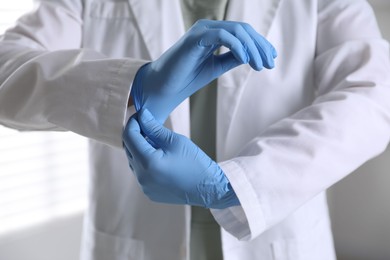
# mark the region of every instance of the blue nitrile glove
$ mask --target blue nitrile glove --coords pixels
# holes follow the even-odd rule
[[[198,20],[181,39],[156,60],[141,67],[137,73],[132,88],[131,94],[137,112],[144,107],[148,109],[160,123],[164,122],[168,116],[179,104],[198,90],[231,69],[241,64],[248,63],[254,70],[260,70],[264,67],[273,69],[276,52],[273,46],[263,37],[254,30],[249,24],[227,21]],[[214,52],[222,46],[227,47],[231,51],[217,56]]]
[[[123,138],[130,166],[133,170],[144,192],[152,201],[164,203],[177,204],[185,204],[221,209],[240,204],[228,180],[217,163],[212,160],[197,146],[189,139],[182,135],[177,134],[166,128],[156,121],[149,111],[143,109],[138,114],[138,120],[134,117],[130,118],[123,134]],[[142,133],[152,140],[156,147],[153,147],[145,138]]]

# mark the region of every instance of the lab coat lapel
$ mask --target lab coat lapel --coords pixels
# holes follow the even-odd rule
[[[217,102],[218,106],[217,117],[217,160],[224,160],[224,152],[226,149],[227,141],[230,137],[229,132],[240,98],[242,92],[250,74],[255,73],[249,65],[242,65],[221,76],[218,80],[218,97]],[[265,37],[267,37],[277,11],[281,0],[230,0],[226,16],[226,20],[245,22],[249,24],[258,32]]]
[[[128,0],[132,11],[149,55],[151,60],[155,60],[160,57],[161,54],[174,44],[185,32],[183,17],[179,0]],[[189,105],[188,100],[185,100],[179,107],[172,112],[166,124],[176,132],[189,136]]]
[[[258,32],[263,36],[267,37],[268,33],[273,21],[280,2],[282,0],[230,0],[229,3],[226,15],[226,20],[235,21],[245,22],[251,25]],[[228,73],[224,74],[218,81],[225,87],[237,87],[242,86],[248,76],[250,71],[252,70],[249,65],[244,65],[237,68]]]
[[[151,60],[157,59],[160,55],[177,41],[184,33],[184,26],[180,4],[179,0],[128,0],[132,11],[141,34],[150,56]]]

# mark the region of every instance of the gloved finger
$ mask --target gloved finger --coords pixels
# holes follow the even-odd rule
[[[263,68],[263,64],[262,57],[259,52],[257,45],[255,44],[255,40],[248,32],[242,25],[241,23],[225,21],[214,21],[210,26],[210,28],[222,28],[234,35],[237,39],[241,41],[249,57],[249,63],[252,68],[259,71]]]
[[[236,59],[231,51],[228,52],[220,55],[215,56],[214,59],[214,65],[213,69],[216,75],[221,75],[230,70],[242,64],[241,62]]]
[[[151,141],[157,145],[157,147],[163,148],[168,144],[172,143],[174,133],[170,130],[166,128],[156,120],[152,114],[146,108],[141,110],[139,114],[139,120],[141,128],[143,132]]]
[[[277,54],[276,50],[272,44],[262,36],[253,29],[253,27],[246,23],[241,23],[243,27],[249,34],[253,38],[261,56],[263,61],[265,61],[264,66],[269,69],[272,69],[274,66],[274,60],[277,56]]]
[[[153,154],[155,150],[147,141],[141,133],[141,130],[139,125],[137,121],[134,116],[129,119],[128,123],[127,123],[123,133],[123,140],[126,148],[131,155],[136,159],[140,159],[145,158]]]
[[[206,31],[203,36],[199,42],[199,46],[210,47],[214,47],[213,49],[214,51],[215,47],[223,46],[227,47],[231,51],[235,58],[241,62],[241,64],[245,64],[249,62],[249,57],[247,53],[245,48],[240,40],[232,34],[227,31],[223,29],[217,29],[211,28]]]

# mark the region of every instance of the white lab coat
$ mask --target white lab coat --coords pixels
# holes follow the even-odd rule
[[[390,83],[389,46],[380,36],[371,8],[362,0],[231,0],[227,12],[227,19],[248,22],[275,45],[279,55],[274,70],[255,72],[245,65],[225,74],[218,81],[217,120],[217,152],[218,160],[236,192],[242,206],[212,211],[222,228],[223,251],[225,260],[283,259],[304,260],[335,259],[325,194],[325,190],[366,161],[382,152],[388,143],[390,134]],[[86,214],[82,252],[82,260],[179,260],[188,257],[190,207],[159,204],[152,202],[143,194],[129,168],[121,145],[121,133],[127,117],[133,113],[132,107],[126,114],[127,101],[132,81],[137,70],[146,61],[155,59],[184,33],[180,4],[178,0],[42,0],[38,9],[22,18],[0,41],[0,120],[2,124],[22,130],[69,130],[91,138],[91,167],[90,205]],[[175,131],[189,135],[188,100],[172,113],[168,123]]]

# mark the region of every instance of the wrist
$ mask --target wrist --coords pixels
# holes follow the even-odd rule
[[[209,204],[209,208],[218,209],[223,209],[234,206],[238,206],[241,204],[240,203],[233,188],[225,174],[218,164],[214,162],[217,168],[214,176],[219,176],[212,179],[214,179],[214,184],[216,193],[214,199],[210,205]]]
[[[220,208],[226,208],[234,206],[239,206],[240,204],[240,203],[236,194],[230,182],[226,176],[221,169],[223,175],[224,183],[224,190],[225,192],[223,196],[219,199],[221,206]]]

